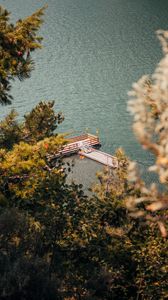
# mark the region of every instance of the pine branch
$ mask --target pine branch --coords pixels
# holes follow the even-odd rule
[[[42,38],[37,35],[37,33],[43,21],[42,17],[43,17],[46,6],[38,10],[30,16],[22,20],[18,20],[15,25],[9,23],[9,19],[10,13],[4,9],[0,5],[0,103],[5,105],[11,103],[12,97],[9,93],[11,88],[10,81],[17,78],[21,81],[30,77],[31,73],[34,68],[34,63],[31,57],[31,52],[37,49],[41,48],[41,44]]]

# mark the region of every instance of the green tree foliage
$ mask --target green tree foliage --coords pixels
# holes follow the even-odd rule
[[[42,139],[56,136],[55,131],[58,125],[62,122],[64,118],[61,112],[56,114],[54,110],[54,101],[49,101],[47,102],[41,102],[29,113],[24,116],[23,122],[18,122],[17,117],[17,113],[13,110],[6,116],[4,120],[0,122],[0,147],[10,150],[13,146],[21,141],[31,144],[35,144],[37,141],[44,140]]]
[[[41,140],[47,137],[53,136],[58,124],[59,124],[63,121],[63,117],[62,113],[55,114],[53,107],[54,105],[54,101],[51,101],[47,103],[45,102],[40,102],[29,114],[25,115],[25,122],[24,124],[25,136],[29,142],[29,140],[36,141]]]
[[[0,227],[2,235],[1,234],[0,245],[1,252],[0,259],[0,274],[1,278],[0,283],[0,299],[44,299],[60,299],[57,295],[57,278],[51,279],[49,275],[49,268],[47,262],[35,254],[33,257],[32,253],[39,238],[39,228],[38,224],[28,217],[26,211],[22,212],[15,208],[8,208],[1,213],[0,218]]]
[[[31,52],[38,48],[42,48],[40,43],[42,38],[37,35],[37,32],[41,26],[43,13],[44,13],[44,8],[37,11],[32,15],[22,20],[18,20],[15,25],[10,23],[9,19],[10,13],[0,5],[0,100],[1,104],[7,104],[11,103],[12,96],[9,93],[11,87],[10,84],[12,79],[17,78],[20,80],[30,77],[31,72],[34,66],[34,62],[31,58]]]
[[[19,125],[16,119],[17,115],[17,114],[13,109],[5,118],[4,120],[0,122],[0,148],[11,149],[12,149],[13,145],[18,143],[21,139],[22,135],[20,123]]]
[[[97,195],[99,200],[102,199],[103,203],[106,203],[104,207],[106,212],[103,216],[106,230],[112,239],[117,238],[113,247],[113,253],[111,262],[111,266],[115,266],[113,259],[115,258],[117,267],[114,276],[115,278],[122,270],[125,277],[125,281],[121,283],[120,291],[125,288],[124,294],[122,294],[121,299],[166,299],[167,295],[167,286],[168,282],[167,277],[168,266],[167,262],[168,258],[167,250],[168,246],[168,241],[163,239],[157,227],[148,218],[148,228],[143,219],[136,218],[132,219],[131,215],[127,209],[125,204],[132,199],[140,198],[145,187],[145,183],[139,178],[139,185],[134,182],[129,181],[128,178],[132,174],[128,174],[128,167],[129,162],[121,150],[116,152],[119,162],[119,168],[109,174],[108,168],[105,172],[97,174],[101,185],[95,185],[93,190]],[[116,285],[114,285],[110,291],[108,300],[113,294],[113,288],[116,292]],[[99,212],[103,212],[103,206]],[[143,204],[140,209],[144,209]],[[112,299],[117,299],[113,295]],[[117,293],[119,298],[120,294]]]
[[[148,227],[144,219],[134,218],[130,215],[130,209],[133,205],[138,215],[139,209],[145,211],[144,201],[138,202],[138,210],[135,204],[136,199],[141,199],[144,192],[147,188],[142,180],[136,177],[134,167],[128,171],[129,160],[121,149],[115,152],[120,166],[115,170],[106,169],[103,173],[98,174],[99,184],[94,185],[91,196],[85,195],[81,185],[67,184],[67,179],[68,168],[57,154],[66,142],[64,136],[54,131],[63,120],[62,114],[54,112],[54,102],[40,102],[29,114],[25,115],[22,122],[16,121],[17,114],[13,110],[0,124],[0,270],[0,299],[9,300],[28,300],[33,299],[52,300],[75,300],[146,299],[150,300],[167,299],[167,273],[168,269],[167,258],[167,240],[162,237],[157,227],[150,223]],[[40,25],[43,9],[23,21],[18,21],[15,26],[8,24],[8,13],[1,9],[1,23],[3,43],[1,60],[3,64],[1,69],[6,85],[1,85],[1,102],[6,102],[9,97],[6,93],[10,79],[19,75],[20,62],[23,63],[23,58],[27,60],[27,46],[32,51],[39,46],[36,30]],[[9,66],[16,49],[24,53],[19,57],[14,69]],[[9,32],[9,39],[12,33],[17,36],[16,48],[11,40],[7,40],[8,46],[5,46],[5,38]],[[32,30],[31,34],[26,30],[27,26]],[[155,211],[153,217],[160,215]],[[129,176],[135,180],[128,180]],[[129,208],[124,204],[129,203]]]
[[[1,248],[4,264],[1,275],[3,279],[1,288],[3,292],[7,285],[12,297],[17,297],[18,287],[20,285],[20,295],[24,295],[25,299],[30,298],[28,290],[33,288],[31,278],[33,278],[35,287],[34,296],[43,283],[43,275],[46,279],[46,284],[39,297],[46,299],[117,299],[133,299],[137,297],[142,297],[153,300],[153,294],[165,296],[166,290],[166,269],[165,265],[166,251],[166,244],[156,231],[149,230],[138,220],[132,220],[125,206],[124,201],[127,195],[136,195],[140,193],[126,180],[127,174],[127,166],[128,161],[121,151],[116,152],[121,166],[110,175],[114,180],[109,181],[107,191],[107,170],[104,174],[99,174],[100,185],[96,186],[94,190],[95,195],[91,197],[86,196],[81,189],[81,187],[74,184],[66,185],[66,173],[61,162],[55,161],[55,168],[50,167],[46,154],[58,150],[61,142],[59,135],[38,142],[34,145],[21,142],[10,151],[1,150],[1,161],[0,165],[1,177],[1,194],[4,198],[2,202],[0,222],[1,226]],[[45,294],[48,284],[51,288],[51,294]],[[14,272],[17,272],[16,280],[13,284]],[[27,280],[26,267],[30,272]],[[56,291],[54,297],[52,291]],[[46,150],[46,140],[48,145]]]

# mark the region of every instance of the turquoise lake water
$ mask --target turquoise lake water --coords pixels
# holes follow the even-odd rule
[[[27,16],[47,2],[48,6],[45,17],[45,22],[41,30],[44,48],[34,54],[36,68],[32,75],[31,79],[21,83],[17,81],[13,84],[12,94],[14,98],[12,106],[1,107],[1,118],[13,107],[22,115],[27,112],[41,100],[56,99],[56,109],[64,112],[65,120],[59,131],[83,132],[87,127],[93,133],[99,130],[103,150],[113,154],[116,148],[123,147],[129,157],[148,165],[152,159],[150,155],[142,150],[136,141],[131,129],[131,117],[127,111],[127,93],[131,88],[132,83],[136,81],[144,74],[149,74],[153,72],[162,55],[160,46],[155,34],[156,29],[168,29],[168,0],[50,0],[46,1],[40,0],[36,1],[30,0],[5,0],[0,3],[13,13],[13,20]]]

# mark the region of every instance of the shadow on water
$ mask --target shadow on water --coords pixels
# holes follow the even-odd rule
[[[96,173],[102,171],[106,168],[105,166],[97,162],[87,158],[86,157],[81,159],[79,155],[74,155],[63,159],[66,165],[66,163],[74,164],[75,165],[71,168],[71,172],[68,174],[67,181],[68,183],[74,182],[77,184],[82,184],[85,192],[88,193],[88,189],[92,187],[95,183],[98,183],[98,180],[96,176]],[[152,183],[156,183],[160,190],[162,188],[159,182],[158,176],[154,173],[148,172],[147,170],[149,166],[149,164],[145,164],[139,161],[140,162],[137,162],[139,170],[139,173],[141,177],[145,182],[147,186],[151,185]]]

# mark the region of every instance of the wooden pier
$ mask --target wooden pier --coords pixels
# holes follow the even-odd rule
[[[81,134],[83,135],[73,137],[68,139],[67,140],[68,143],[64,147],[61,152],[62,155],[69,155],[73,154],[78,153],[78,152],[81,148],[85,146],[94,147],[99,147],[101,146],[100,142],[99,137],[91,134]]]
[[[56,156],[66,156],[74,154],[78,154],[84,157],[86,157],[107,166],[112,168],[116,168],[118,167],[118,163],[117,158],[111,155],[101,151],[95,149],[101,146],[100,142],[99,137],[91,134],[83,134],[78,136],[77,136],[67,139],[67,143],[63,148]]]

